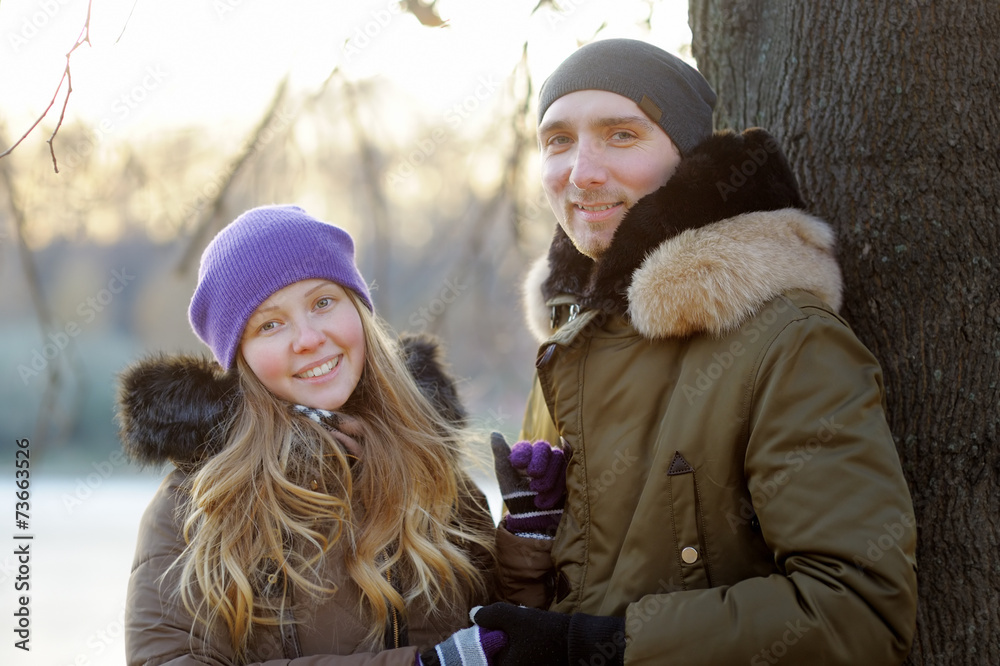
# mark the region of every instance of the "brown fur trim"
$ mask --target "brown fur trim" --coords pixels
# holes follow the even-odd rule
[[[546,300],[543,294],[543,286],[550,274],[549,255],[543,255],[534,262],[528,272],[523,287],[523,300],[527,324],[530,331],[537,341],[541,342],[547,339],[552,333],[550,312],[546,305]]]
[[[596,262],[580,253],[558,226],[549,250],[550,274],[541,289],[547,299],[559,294],[573,294],[582,308],[624,315],[628,310],[627,291],[633,274],[648,253],[668,239],[682,232],[750,212],[805,208],[795,177],[776,139],[760,128],[751,128],[739,133],[728,131],[716,132],[682,159],[676,171],[666,184],[637,201],[625,215],[606,250]]]
[[[124,451],[131,460],[141,466],[172,462],[180,466],[194,465],[218,452],[226,441],[226,428],[239,392],[236,370],[225,371],[214,361],[203,357],[188,355],[169,356],[160,354],[141,359],[123,371],[120,377],[117,410],[120,437]],[[403,333],[400,337],[400,347],[407,367],[420,390],[445,419],[457,426],[465,425],[466,413],[458,395],[454,378],[450,375],[437,339],[428,335]]]
[[[686,231],[666,241],[647,257],[635,273],[628,292],[629,314],[636,329],[646,338],[684,337],[700,333],[720,335],[737,327],[758,311],[766,302],[786,291],[797,289],[809,291],[836,310],[841,306],[842,277],[834,255],[834,233],[825,222],[795,209],[744,214],[700,228]]]

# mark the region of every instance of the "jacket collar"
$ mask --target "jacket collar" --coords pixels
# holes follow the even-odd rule
[[[552,332],[550,305],[572,299],[584,308],[628,317],[638,332],[646,338],[682,337],[702,333],[720,335],[738,326],[774,297],[793,289],[807,289],[836,310],[840,307],[842,286],[832,229],[824,222],[797,209],[804,207],[793,175],[775,139],[756,127],[739,134],[721,131],[695,148],[682,162],[666,185],[637,202],[624,218],[604,256],[596,262],[579,253],[559,226],[547,254],[532,266],[525,283],[525,302],[529,326],[538,340],[546,340]]]
[[[171,462],[181,467],[193,467],[218,452],[226,443],[226,431],[239,391],[239,382],[235,371],[225,371],[215,362],[206,358],[186,355],[159,355],[141,359],[121,373],[116,415],[123,449],[131,460],[140,465],[156,465]],[[458,397],[453,378],[446,371],[437,340],[429,336],[403,335],[400,342],[406,365],[420,390],[445,418],[455,424],[462,424],[467,416]]]

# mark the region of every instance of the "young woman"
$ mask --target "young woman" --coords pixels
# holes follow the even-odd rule
[[[450,379],[441,369],[433,342],[421,339],[394,340],[374,313],[369,291],[355,264],[353,241],[344,230],[316,220],[295,206],[268,206],[247,211],[218,234],[204,251],[188,319],[219,363],[183,356],[146,359],[123,373],[118,415],[124,448],[139,464],[175,463],[142,519],[127,599],[126,646],[128,664],[239,664],[265,662],[302,665],[390,665],[486,663],[503,644],[504,634],[468,627],[468,609],[492,597],[494,527],[484,498],[463,472],[463,414]]]

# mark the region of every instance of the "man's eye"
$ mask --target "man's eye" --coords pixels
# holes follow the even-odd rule
[[[616,132],[613,136],[614,139],[622,141],[626,141],[635,138],[632,132],[623,130]]]

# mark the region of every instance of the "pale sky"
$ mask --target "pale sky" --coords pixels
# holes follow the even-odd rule
[[[73,89],[66,121],[82,121],[102,132],[102,140],[115,141],[173,126],[201,124],[242,135],[262,113],[281,78],[288,72],[293,90],[315,90],[335,66],[352,79],[383,76],[401,89],[401,113],[419,106],[423,113],[439,114],[494,82],[505,80],[519,60],[523,43],[529,41],[529,60],[536,85],[583,40],[589,39],[602,23],[608,23],[601,36],[643,38],[675,53],[690,41],[686,0],[655,0],[652,34],[637,25],[650,12],[648,0],[565,0],[530,15],[538,0],[438,0],[438,13],[450,22],[447,28],[426,28],[391,0],[282,0],[94,0],[90,46],[84,45],[72,57]],[[1,0],[0,5],[0,116],[8,142],[20,136],[50,101],[65,64],[65,56],[80,31],[86,14],[87,0]],[[55,124],[65,87],[43,131],[28,141],[45,141]]]

